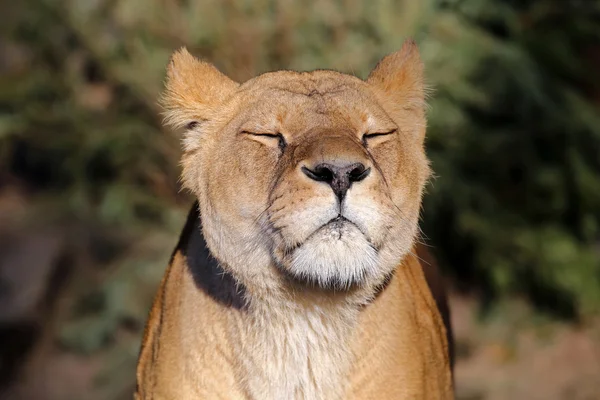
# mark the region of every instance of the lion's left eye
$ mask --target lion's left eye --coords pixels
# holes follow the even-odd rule
[[[246,134],[267,145],[276,140],[279,148],[283,151],[287,145],[286,141],[282,133],[278,133],[274,134],[270,133],[258,133],[246,131],[241,132]]]
[[[367,142],[373,139],[383,138],[383,137],[391,135],[397,132],[397,129],[393,129],[393,130],[382,132],[369,133],[365,133],[362,137],[362,141],[366,146]]]

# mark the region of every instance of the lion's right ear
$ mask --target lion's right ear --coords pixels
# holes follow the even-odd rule
[[[173,54],[168,67],[166,85],[162,98],[161,103],[165,110],[165,122],[174,127],[184,127],[206,120],[210,120],[215,111],[223,102],[239,85],[220,72],[211,64],[200,60],[191,55],[186,48],[182,48]]]

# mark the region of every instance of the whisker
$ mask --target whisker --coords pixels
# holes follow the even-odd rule
[[[427,264],[425,265],[431,266],[432,264],[428,262],[427,261],[420,257],[415,253],[411,250],[410,249],[409,254],[410,254],[416,258],[422,263]]]

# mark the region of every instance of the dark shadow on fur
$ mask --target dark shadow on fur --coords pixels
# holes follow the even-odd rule
[[[195,202],[190,211],[188,218],[177,245],[171,257],[171,264],[176,254],[179,252],[186,258],[188,267],[194,280],[196,286],[221,304],[241,310],[248,306],[245,294],[246,290],[244,286],[235,279],[230,273],[225,271],[209,251],[201,230],[201,220],[198,202]]]
[[[455,348],[454,339],[450,316],[450,310],[447,299],[446,285],[442,274],[435,260],[428,250],[422,245],[417,246],[417,255],[422,260],[421,263],[426,280],[441,316],[446,329],[446,334],[451,368],[454,369],[455,357]]]

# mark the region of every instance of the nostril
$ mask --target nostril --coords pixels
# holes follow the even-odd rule
[[[370,174],[370,168],[366,168],[362,163],[357,163],[344,167],[339,167],[326,163],[322,163],[311,169],[304,166],[301,168],[304,174],[316,181],[322,181],[330,183],[336,180],[347,180],[349,183],[362,181],[364,179]]]
[[[330,185],[333,191],[338,198],[340,203],[342,202],[348,190],[354,182],[359,182],[366,178],[370,172],[370,168],[366,168],[362,163],[355,163],[344,166],[339,166],[327,163],[322,163],[310,168],[304,166],[300,168],[306,176],[313,180],[318,181],[325,182]]]
[[[322,180],[326,181],[330,181],[334,179],[335,173],[332,168],[328,165],[324,164],[320,164],[315,168],[315,172],[321,179]]]
[[[366,168],[363,164],[355,164],[348,174],[350,182],[357,182],[361,181],[366,178],[369,174],[370,172],[370,168]]]
[[[331,168],[324,164],[320,164],[312,170],[304,166],[301,168],[305,175],[312,179],[317,181],[332,182],[334,178],[334,173]]]

